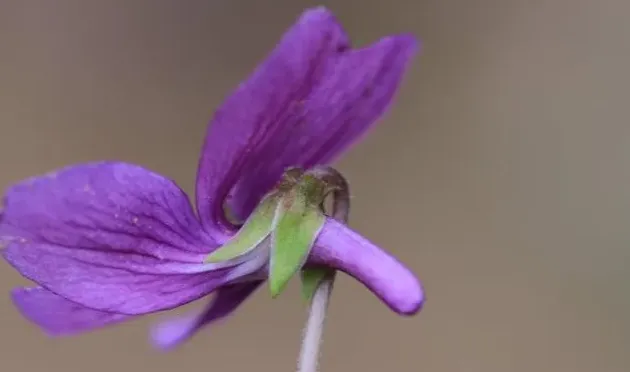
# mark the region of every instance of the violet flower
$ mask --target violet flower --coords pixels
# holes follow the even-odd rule
[[[407,35],[387,37],[365,48],[351,49],[347,37],[335,19],[324,7],[306,11],[249,79],[243,82],[216,113],[209,127],[200,157],[196,185],[196,214],[186,195],[174,182],[141,167],[120,162],[101,162],[73,166],[20,182],[8,189],[4,198],[5,207],[0,218],[0,241],[3,257],[25,277],[37,283],[35,287],[14,289],[11,296],[22,314],[52,336],[77,334],[146,314],[174,308],[214,293],[214,297],[201,312],[164,322],[153,331],[153,342],[164,349],[180,344],[204,326],[230,314],[267,279],[269,250],[257,249],[233,259],[208,263],[208,256],[230,241],[240,227],[229,220],[223,208],[226,203],[238,220],[247,220],[265,195],[271,191],[288,167],[310,168],[331,162],[358,140],[386,109],[416,48],[416,41]],[[346,273],[359,280],[398,314],[414,315],[423,303],[423,292],[417,278],[393,257],[341,223],[329,218],[324,223],[306,264],[323,264]]]

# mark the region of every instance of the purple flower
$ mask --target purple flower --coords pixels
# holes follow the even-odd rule
[[[207,256],[229,241],[240,228],[227,219],[223,206],[227,204],[238,219],[245,220],[291,166],[307,169],[332,161],[355,142],[380,117],[390,103],[408,62],[416,50],[416,41],[408,35],[387,37],[365,48],[351,49],[345,32],[325,8],[308,9],[247,81],[243,82],[216,113],[208,129],[196,178],[196,214],[184,192],[172,181],[139,166],[118,162],[103,162],[72,166],[18,183],[5,192],[5,207],[0,218],[0,242],[5,260],[38,286],[13,290],[12,298],[23,315],[51,335],[67,335],[83,332],[145,314],[174,308],[214,293],[214,297],[200,313],[168,321],[156,327],[152,340],[159,346],[167,349],[184,341],[205,325],[230,314],[266,280],[269,256],[259,249],[236,260],[208,263]],[[407,315],[416,313],[422,305],[423,291],[414,275],[387,253],[341,223],[327,219],[306,264],[322,264],[345,272],[362,282],[395,312]]]

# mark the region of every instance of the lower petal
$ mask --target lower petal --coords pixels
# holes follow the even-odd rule
[[[179,345],[187,340],[195,334],[199,329],[208,324],[223,318],[230,314],[242,303],[260,286],[261,281],[253,282],[232,285],[220,288],[213,299],[202,312],[187,315],[167,320],[159,324],[154,328],[151,336],[153,344],[157,347],[164,350],[170,349]]]
[[[75,303],[40,287],[32,288],[17,288],[12,291],[12,300],[23,316],[41,328],[50,336],[66,336],[86,332],[109,325],[129,320],[132,316],[116,313],[94,310]]]
[[[329,218],[318,237],[310,255],[307,263],[325,265],[344,272],[352,276],[361,282],[394,311],[403,315],[413,315],[420,310],[424,301],[424,293],[420,282],[410,270],[388,253],[338,221]]]
[[[257,268],[253,267],[241,272],[240,266],[247,266],[248,262],[234,268],[214,270],[206,272],[192,273],[150,271],[151,265],[133,266],[131,261],[121,266],[111,253],[92,251],[90,256],[65,254],[65,248],[43,244],[24,243],[12,243],[2,253],[4,258],[27,278],[47,289],[83,306],[103,311],[136,315],[170,309],[205,296],[220,286],[236,278],[232,274],[246,275]],[[100,260],[91,258],[99,255],[104,257]]]

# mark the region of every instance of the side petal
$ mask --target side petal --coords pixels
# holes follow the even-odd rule
[[[22,181],[8,189],[4,197],[4,210],[0,220],[0,242],[21,241],[31,241],[70,247],[86,250],[106,250],[126,253],[135,253],[168,260],[188,262],[201,262],[204,256],[219,245],[203,232],[186,195],[174,182],[141,167],[130,164],[114,162],[98,162],[63,168],[54,172]]]
[[[199,217],[207,230],[213,232],[218,239],[222,238],[221,230],[231,226],[224,215],[223,204],[236,182],[246,172],[263,171],[267,157],[260,158],[267,151],[273,151],[273,146],[283,146],[288,137],[283,133],[293,124],[290,118],[295,106],[307,99],[313,86],[322,78],[328,61],[348,47],[348,40],[344,32],[331,14],[322,7],[305,12],[287,32],[277,46],[264,62],[260,64],[247,81],[241,84],[216,113],[208,129],[205,139],[198,169],[196,188],[196,199]],[[281,172],[274,171],[265,183],[276,182],[270,178],[280,178]],[[251,211],[236,210],[237,217],[244,219]],[[264,190],[255,190],[258,197],[267,192],[268,188]]]
[[[42,329],[50,336],[67,336],[85,332],[131,319],[131,316],[116,313],[106,312],[90,309],[68,300],[40,287],[32,288],[15,288],[11,294],[14,303],[22,315]]]
[[[321,181],[307,176],[298,183],[297,187],[291,190],[283,197],[276,210],[271,237],[271,250],[269,268],[269,287],[273,298],[282,292],[290,280],[300,269],[305,263],[319,233],[323,227],[326,219],[320,207],[323,198],[322,194],[325,186]]]
[[[167,350],[178,346],[193,336],[199,330],[203,327],[211,323],[221,319],[229,315],[241,304],[261,285],[260,281],[255,282],[236,284],[223,287],[216,291],[216,295],[204,309],[199,313],[195,313],[167,320],[154,327],[151,336],[153,344],[160,349]]]
[[[104,162],[66,168],[54,173],[22,182],[8,190],[5,196],[5,208],[0,220],[0,245],[7,247],[2,253],[4,258],[25,276],[47,289],[83,306],[100,310],[130,314],[138,314],[171,308],[203,296],[233,277],[231,270],[219,264],[203,264],[203,258],[216,247],[216,243],[204,233],[196,219],[186,196],[173,182],[139,167],[129,164]],[[246,274],[251,268],[238,269]]]
[[[424,301],[424,294],[421,284],[412,272],[392,256],[343,224],[332,219],[328,219],[317,239],[309,257],[308,263],[328,266],[346,273],[358,280],[362,283],[394,311],[403,315],[413,315],[421,309]]]

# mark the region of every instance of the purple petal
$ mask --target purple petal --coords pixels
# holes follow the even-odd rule
[[[421,309],[424,299],[424,294],[421,284],[411,271],[389,254],[346,226],[332,219],[328,219],[311,252],[308,263],[313,264],[323,264],[347,273],[361,282],[394,311],[403,315],[413,315]]]
[[[282,132],[266,139],[265,148],[259,147],[259,152],[235,187],[233,209],[239,213],[249,213],[262,195],[261,190],[268,190],[288,166],[299,166],[307,169],[318,164],[328,164],[334,160],[362,137],[383,114],[391,102],[403,75],[406,66],[416,49],[415,40],[407,35],[385,38],[366,48],[346,52],[330,59],[321,78],[311,88],[310,94],[296,105],[290,108],[283,119],[278,125],[284,127]],[[264,162],[264,168],[257,165]]]
[[[2,254],[6,260],[16,268],[22,275],[44,287],[72,301],[93,309],[135,315],[173,308],[204,296],[230,280],[229,269],[218,270],[194,274],[160,273],[146,273],[150,267],[149,262],[138,271],[131,263],[125,267],[123,258],[119,259],[107,252],[86,252],[95,253],[86,260],[80,249],[73,249],[59,246],[31,243],[24,244],[11,243]]]
[[[230,224],[225,219],[222,205],[230,190],[245,171],[255,171],[256,167],[266,168],[264,161],[255,161],[272,146],[283,145],[286,138],[283,132],[292,124],[286,119],[294,105],[308,97],[313,86],[323,75],[327,62],[348,47],[348,39],[331,14],[319,8],[304,13],[293,27],[288,30],[276,48],[245,82],[241,84],[216,113],[208,130],[200,160],[197,177],[196,194],[198,212],[204,225],[219,229]],[[272,177],[280,176],[275,172]]]
[[[242,218],[250,213],[263,194],[269,190],[288,166],[300,166],[306,168],[331,161],[359,139],[384,112],[391,101],[404,73],[406,66],[417,48],[415,39],[409,36],[398,36],[385,38],[366,48],[350,51],[347,38],[332,14],[322,7],[306,12],[286,34],[269,58],[261,64],[252,76],[231,96],[217,113],[208,131],[199,169],[197,188],[197,201],[200,214],[204,223],[215,226],[226,225],[221,205],[229,193],[231,198],[229,202],[236,215]]]
[[[33,288],[17,288],[12,291],[12,297],[15,304],[23,316],[41,328],[50,336],[65,336],[89,331],[109,325],[122,322],[131,319],[132,316],[90,309],[68,300],[40,287]]]
[[[24,240],[97,251],[105,249],[123,253],[134,253],[170,260],[188,262],[200,262],[207,254],[219,245],[204,233],[196,218],[185,193],[173,182],[159,175],[135,165],[111,162],[100,162],[64,168],[46,175],[32,178],[13,186],[6,192],[4,200],[5,207],[0,225],[0,242]]]
[[[216,291],[216,295],[204,309],[202,312],[187,315],[167,320],[159,324],[153,329],[152,336],[152,340],[155,346],[163,350],[167,350],[177,346],[184,342],[194,335],[198,330],[207,325],[223,318],[229,315],[241,304],[260,286],[261,281],[253,282],[232,285],[223,287]]]
[[[63,169],[55,173],[25,181],[11,188],[5,196],[5,207],[0,224],[0,242],[6,246],[3,257],[25,276],[43,287],[72,301],[93,309],[130,314],[138,314],[171,308],[193,300],[205,295],[234,277],[230,269],[211,270],[212,266],[201,263],[206,254],[216,248],[216,243],[204,233],[194,215],[186,196],[173,182],[139,167],[120,163],[97,163]]]

